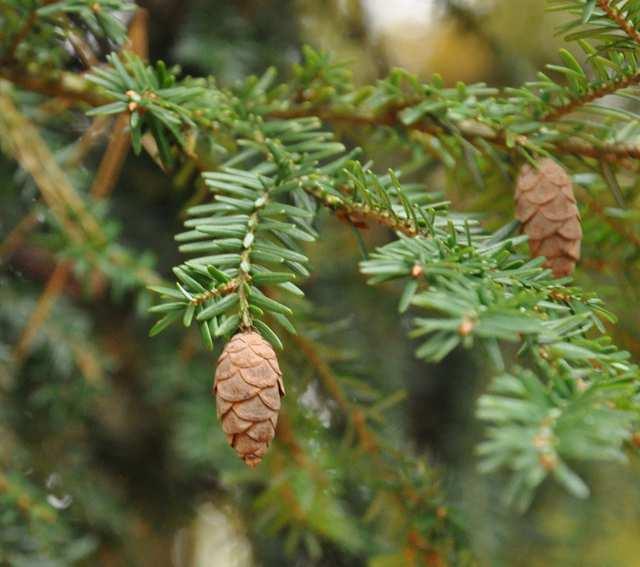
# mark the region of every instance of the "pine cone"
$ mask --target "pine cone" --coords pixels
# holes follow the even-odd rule
[[[531,254],[535,257],[544,256],[548,259],[544,265],[551,269],[556,277],[571,275],[580,256],[582,233],[579,214],[576,204],[571,180],[563,168],[550,158],[546,158],[539,161],[537,170],[528,164],[523,165],[517,181],[515,196],[516,200],[516,217],[523,225],[523,232],[528,235]]]
[[[237,333],[225,347],[218,361],[213,391],[216,397],[217,414],[229,443],[248,466],[253,467],[260,462],[274,436],[282,397],[285,393],[281,372],[276,355],[271,345],[255,331]]]

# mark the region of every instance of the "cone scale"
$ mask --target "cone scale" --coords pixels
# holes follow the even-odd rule
[[[217,414],[230,445],[248,466],[255,467],[261,460],[274,437],[282,398],[285,394],[282,375],[274,349],[261,335],[254,331],[245,331],[237,334],[228,342],[218,360],[214,383],[213,392],[216,399]]]

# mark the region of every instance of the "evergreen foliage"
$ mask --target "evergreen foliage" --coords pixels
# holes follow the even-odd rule
[[[12,197],[23,208],[21,193],[42,196],[33,214],[43,215],[47,245],[63,270],[36,304],[10,276],[3,281],[2,343],[7,351],[0,401],[2,444],[9,448],[0,459],[0,562],[25,566],[45,559],[64,566],[99,553],[105,541],[118,538],[126,521],[109,500],[118,489],[106,479],[92,487],[96,466],[91,457],[91,429],[97,426],[108,440],[114,386],[103,374],[110,364],[83,313],[65,302],[55,307],[83,329],[56,328],[57,313],[40,322],[35,313],[75,275],[94,302],[106,292],[122,298],[119,309],[156,316],[148,334],[170,337],[149,348],[152,373],[132,391],[143,396],[149,414],[163,413],[172,422],[167,460],[180,462],[169,482],[189,483],[216,467],[216,490],[233,495],[239,510],[258,514],[250,528],[265,557],[278,555],[268,540],[283,536],[285,553],[328,564],[468,564],[474,563],[461,517],[446,501],[436,474],[407,442],[377,425],[401,398],[338,372],[342,355],[329,347],[332,339],[314,331],[314,311],[304,296],[305,280],[315,274],[308,257],[326,228],[321,211],[328,210],[357,230],[379,224],[393,237],[355,262],[369,284],[398,292],[398,313],[408,316],[417,359],[438,364],[460,347],[480,350],[494,378],[477,403],[477,416],[487,427],[477,452],[482,473],[507,474],[506,501],[524,513],[547,476],[581,499],[590,494],[582,473],[582,461],[626,462],[638,427],[640,370],[609,335],[616,318],[596,293],[543,267],[544,258],[531,259],[516,221],[497,226],[472,210],[459,210],[445,192],[429,191],[424,182],[435,163],[479,193],[497,179],[509,191],[521,164],[548,156],[558,161],[584,190],[579,199],[588,251],[602,245],[623,262],[637,262],[637,161],[640,156],[640,124],[637,101],[640,2],[633,0],[549,0],[549,9],[568,15],[558,29],[568,45],[536,80],[502,90],[482,84],[447,86],[438,75],[427,83],[398,68],[373,85],[355,85],[346,66],[307,46],[290,75],[281,79],[273,68],[230,87],[212,77],[194,78],[128,51],[123,14],[137,8],[127,1],[54,0],[45,2],[5,2],[0,17],[0,144],[19,168]],[[174,240],[181,257],[169,276],[156,273],[149,252],[137,253],[120,240],[104,195],[98,195],[76,157],[77,141],[38,117],[38,104],[64,100],[58,120],[124,120],[123,134],[136,155],[146,154],[174,183],[195,187]],[[242,470],[218,429],[208,390],[213,373],[211,350],[222,346],[239,329],[254,328],[282,352],[289,401],[277,432],[277,446],[256,474]],[[40,447],[55,448],[57,442],[78,442],[78,454],[64,457],[83,507],[69,516],[52,512],[41,484],[47,480]],[[341,415],[339,427],[324,428],[318,415],[296,401],[309,389],[308,371],[319,377],[327,403]],[[354,141],[361,130],[405,157],[403,162],[378,167]],[[32,384],[38,352],[45,350],[55,363],[49,384]],[[111,52],[86,73],[77,71],[88,44]],[[12,405],[46,413],[41,431],[11,409]],[[183,341],[181,327],[198,327],[204,350]],[[21,339],[21,322],[36,324],[36,341]],[[22,473],[26,465],[36,468],[36,479]],[[614,201],[609,208],[598,204],[603,195]]]

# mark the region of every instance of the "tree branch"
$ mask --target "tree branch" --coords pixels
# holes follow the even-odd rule
[[[626,18],[622,13],[622,12],[610,4],[610,0],[597,0],[597,5],[604,11],[608,18],[615,22],[631,39],[640,45],[640,33]]]
[[[39,328],[46,320],[57,299],[58,295],[63,291],[71,272],[71,262],[60,262],[56,267],[53,273],[46,284],[45,288],[27,322],[19,340],[12,353],[15,362],[19,364],[23,359],[29,348]]]
[[[23,69],[15,69],[5,66],[0,68],[0,78],[5,80],[21,88],[50,97],[60,98],[71,102],[85,104],[93,107],[113,102],[110,98],[99,93],[95,87],[80,74],[69,72],[60,71],[50,75],[34,74],[28,72]]]
[[[25,21],[23,25],[14,38],[5,57],[4,56],[1,63],[7,63],[14,60],[17,48],[28,35],[33,27],[37,18],[36,9],[33,9]]]
[[[269,113],[269,117],[282,119],[315,116],[327,123],[343,123],[361,127],[372,126],[382,126],[395,127],[402,124],[397,114],[408,105],[401,105],[388,109],[385,113],[378,116],[374,115],[351,114],[311,108],[307,109],[299,107],[284,111],[276,111]],[[628,163],[632,159],[640,159],[640,146],[604,144],[596,145],[587,142],[574,140],[558,141],[554,149],[557,154],[578,156],[597,159],[617,164],[629,169],[635,168],[636,164]],[[480,139],[504,150],[509,149],[505,132],[495,130],[483,124],[468,123],[457,125],[458,133],[476,147]],[[446,134],[445,130],[440,125],[424,120],[422,122],[408,126],[399,126],[410,131],[415,131],[437,136]],[[559,109],[559,114],[566,114],[574,109],[573,105],[569,110]],[[606,92],[590,99],[593,100],[610,93]],[[545,117],[545,121],[554,121],[554,116]],[[637,75],[632,84],[640,81],[640,75]],[[526,141],[526,136],[522,136],[522,142]]]
[[[109,103],[113,100],[101,93],[81,75],[63,72],[52,76],[45,77],[32,75],[5,67],[0,69],[0,77],[22,88],[45,95],[64,99],[79,104],[86,104],[93,107]],[[315,116],[327,123],[343,123],[362,127],[371,126],[384,126],[393,127],[401,124],[398,114],[409,105],[405,103],[387,109],[384,113],[379,115],[339,112],[328,109],[297,107],[282,111],[273,111],[268,113],[266,117],[283,119]],[[572,155],[603,160],[630,169],[636,166],[628,161],[640,158],[640,146],[635,146],[603,143],[597,145],[582,141],[569,140],[556,142],[555,152],[564,155]],[[610,83],[590,93],[586,99],[575,99],[564,105],[553,110],[542,119],[547,122],[552,122],[574,111],[579,105],[588,103],[620,89],[636,84],[640,84],[640,73]],[[461,123],[456,125],[461,136],[474,145],[481,139],[504,150],[508,148],[505,133],[480,124],[472,123]],[[444,127],[427,119],[416,124],[403,128],[436,136],[446,134]]]
[[[211,299],[225,296],[238,290],[241,284],[239,278],[235,278],[210,290],[193,296],[189,303],[197,306],[202,304]]]
[[[635,74],[622,77],[614,81],[611,81],[601,86],[586,93],[580,97],[571,99],[565,104],[554,108],[549,112],[543,116],[541,120],[545,122],[554,122],[575,111],[580,107],[590,103],[598,99],[633,85],[640,83],[640,72]]]
[[[379,449],[379,444],[375,437],[375,433],[368,428],[365,415],[360,408],[350,402],[343,391],[338,379],[334,374],[330,366],[321,357],[312,341],[300,335],[289,334],[290,338],[296,345],[314,369],[322,382],[326,391],[333,399],[351,422],[357,434],[363,449],[370,453],[377,453]]]
[[[352,224],[357,228],[363,228],[364,221],[368,220],[411,237],[417,236],[421,234],[427,236],[429,235],[413,222],[413,221],[395,216],[387,210],[378,209],[363,203],[354,203],[330,194],[317,185],[305,184],[302,187],[306,192],[313,196],[328,208],[337,213],[340,219],[348,222]]]
[[[0,92],[0,132],[8,148],[22,168],[32,176],[46,203],[72,242],[84,246],[89,242],[103,247],[108,241],[99,221],[89,209],[84,199],[75,189],[35,127],[15,106],[11,98]],[[157,275],[149,269],[136,267],[136,277],[146,285],[154,285],[161,282]],[[120,250],[109,250],[109,260],[120,266],[125,267],[131,263],[127,254]]]

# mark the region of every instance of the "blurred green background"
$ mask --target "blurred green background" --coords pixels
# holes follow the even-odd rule
[[[239,566],[262,565],[362,565],[363,557],[327,543],[319,556],[287,542],[286,533],[272,531],[257,498],[256,478],[242,469],[219,430],[210,393],[215,358],[201,349],[197,333],[178,328],[156,340],[147,338],[149,323],[131,294],[89,294],[88,275],[76,273],[77,287],[60,297],[19,365],[11,355],[54,264],[45,235],[39,234],[2,260],[0,276],[0,355],[4,393],[0,409],[0,461],[9,462],[47,495],[47,504],[68,522],[79,543],[98,550],[85,564],[114,565]],[[307,335],[321,342],[338,375],[365,388],[368,383],[388,395],[404,388],[406,397],[386,413],[385,437],[413,447],[438,469],[442,488],[465,525],[471,549],[482,566],[634,567],[640,564],[640,463],[582,469],[594,490],[590,500],[578,501],[547,484],[528,513],[518,517],[500,502],[501,478],[480,476],[472,450],[481,436],[473,405],[489,378],[482,354],[457,351],[437,367],[416,362],[407,334],[408,318],[397,316],[397,288],[368,288],[356,268],[362,251],[351,227],[326,214],[321,220],[321,241],[309,249],[314,272],[306,287],[309,302],[302,305]],[[300,60],[300,45],[309,44],[347,62],[358,82],[373,82],[397,65],[428,79],[436,71],[449,83],[483,81],[498,86],[519,84],[556,57],[559,40],[553,36],[554,15],[545,14],[542,0],[233,0],[146,0],[138,3],[149,11],[150,60],[162,59],[194,75],[213,74],[221,84],[229,84],[274,65],[286,77],[288,67]],[[166,275],[179,257],[172,237],[179,229],[180,213],[192,196],[193,186],[181,178],[167,179],[148,158],[129,157],[110,202],[110,218],[118,218],[122,241],[134,249],[152,251],[158,271]],[[297,353],[291,340],[284,360],[289,412],[294,404],[306,419],[295,420],[301,437],[320,446],[320,465],[330,467],[331,456],[322,457],[323,440],[341,419],[319,392],[318,380]],[[617,339],[639,358],[637,285],[624,282],[624,274],[586,264],[577,277],[585,287],[598,290],[622,318]],[[430,188],[444,191],[457,210],[484,212],[490,225],[510,219],[512,198],[507,186],[479,195],[474,187],[454,185],[441,171],[434,171]],[[0,161],[0,234],[4,238],[32,208],[37,190],[3,157]],[[349,135],[383,166],[394,162],[393,150],[357,130]],[[389,238],[385,232],[371,229],[361,233],[368,249]],[[52,139],[81,134],[87,123],[77,116],[70,133],[51,130]],[[11,520],[6,520],[0,542],[11,542]],[[91,169],[76,172],[78,184],[85,183]],[[29,537],[44,541],[58,536],[34,532]],[[585,257],[597,260],[597,245]],[[98,164],[99,151],[88,158]]]

